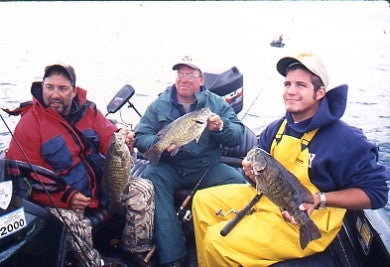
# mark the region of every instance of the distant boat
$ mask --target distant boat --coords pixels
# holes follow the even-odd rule
[[[283,35],[280,35],[279,37],[273,40],[272,41],[270,44],[270,46],[275,47],[282,48],[286,45],[285,44],[283,41]]]
[[[277,41],[272,41],[270,44],[270,46],[274,47],[283,48],[285,45],[285,43]]]

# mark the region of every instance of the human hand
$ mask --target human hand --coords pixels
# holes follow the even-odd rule
[[[133,150],[134,145],[135,141],[135,133],[129,129],[125,128],[122,128],[119,132],[125,136],[125,142],[129,148],[130,151]]]
[[[309,203],[305,202],[300,204],[298,208],[302,211],[306,211],[309,216],[317,206],[319,202],[316,201],[316,195],[314,195],[314,203]],[[294,217],[289,214],[289,212],[284,210],[282,213],[283,218],[287,221],[294,224],[298,224]]]
[[[242,162],[242,167],[243,171],[248,178],[254,183],[256,183],[255,177],[253,172],[251,162],[245,157]]]
[[[284,210],[285,211],[280,212],[282,213],[282,217],[285,218],[283,219],[293,224],[297,224],[296,225],[298,224],[293,216],[290,215],[289,212]]]
[[[166,149],[168,151],[166,152],[171,152],[176,149],[176,145],[174,144],[170,146]]]
[[[84,210],[90,203],[92,198],[84,196],[81,192],[76,192],[72,197],[69,204],[70,208],[71,209],[75,211]]]
[[[215,114],[209,117],[207,121],[207,127],[209,131],[221,131],[223,128],[223,122],[219,115]]]

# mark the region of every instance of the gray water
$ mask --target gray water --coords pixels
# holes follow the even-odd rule
[[[189,54],[198,59],[206,72],[221,72],[236,65],[244,75],[244,109],[239,115],[247,126],[258,133],[269,123],[285,113],[281,95],[284,79],[276,72],[275,63],[281,56],[306,51],[311,51],[322,55],[326,61],[331,75],[331,87],[344,83],[349,85],[348,105],[343,120],[362,129],[370,141],[377,143],[380,153],[379,162],[390,168],[390,7],[386,1],[313,1],[283,1],[279,2],[261,1],[163,2],[0,2],[0,108],[16,108],[21,101],[31,100],[30,87],[32,81],[41,79],[45,65],[63,61],[75,67],[78,79],[78,85],[88,90],[90,99],[104,112],[109,101],[124,84],[130,84],[137,90],[132,102],[141,113],[158,94],[174,81],[174,73],[170,68],[182,55]],[[137,123],[139,117],[132,109],[124,109],[122,113],[108,116],[118,119],[122,118],[128,123]],[[10,137],[7,127],[0,120],[0,150],[6,150]],[[270,48],[269,41],[283,33],[286,44],[284,48]],[[0,111],[10,129],[14,128],[18,118],[9,116]]]

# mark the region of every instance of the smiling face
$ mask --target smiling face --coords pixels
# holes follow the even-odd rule
[[[69,79],[63,75],[57,72],[53,72],[50,76],[46,77],[43,82],[43,100],[46,107],[54,109],[58,113],[63,116],[68,115],[71,109],[72,101],[76,94],[76,90],[71,84]]]
[[[302,69],[292,69],[287,72],[284,84],[284,88],[283,97],[287,112],[291,113],[292,117],[296,123],[307,119],[313,116],[316,112],[320,104],[320,100],[325,96],[325,87],[322,86],[316,91],[312,82],[313,74],[306,70]]]
[[[205,79],[202,75],[199,70],[193,69],[185,65],[181,65],[177,71],[176,85],[177,93],[177,97],[180,102],[191,102],[195,99],[194,94],[200,91],[200,87],[204,84]]]

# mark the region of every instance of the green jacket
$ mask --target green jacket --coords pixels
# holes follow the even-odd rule
[[[244,127],[231,107],[223,98],[210,91],[203,86],[200,92],[195,95],[196,100],[192,105],[190,111],[198,110],[205,107],[209,107],[211,111],[219,115],[223,121],[224,127],[222,131],[218,132],[211,132],[206,129],[202,135],[198,143],[194,141],[180,148],[179,152],[173,157],[165,150],[160,161],[172,164],[173,166],[194,169],[205,167],[211,163],[220,161],[222,154],[222,146],[229,147],[233,147],[241,144],[242,139],[244,132]],[[160,140],[156,134],[164,127],[179,117],[185,114],[183,106],[178,103],[176,97],[176,88],[174,84],[164,92],[160,94],[158,98],[151,103],[145,112],[135,130],[136,137],[136,141],[135,145],[142,154],[149,148]]]

